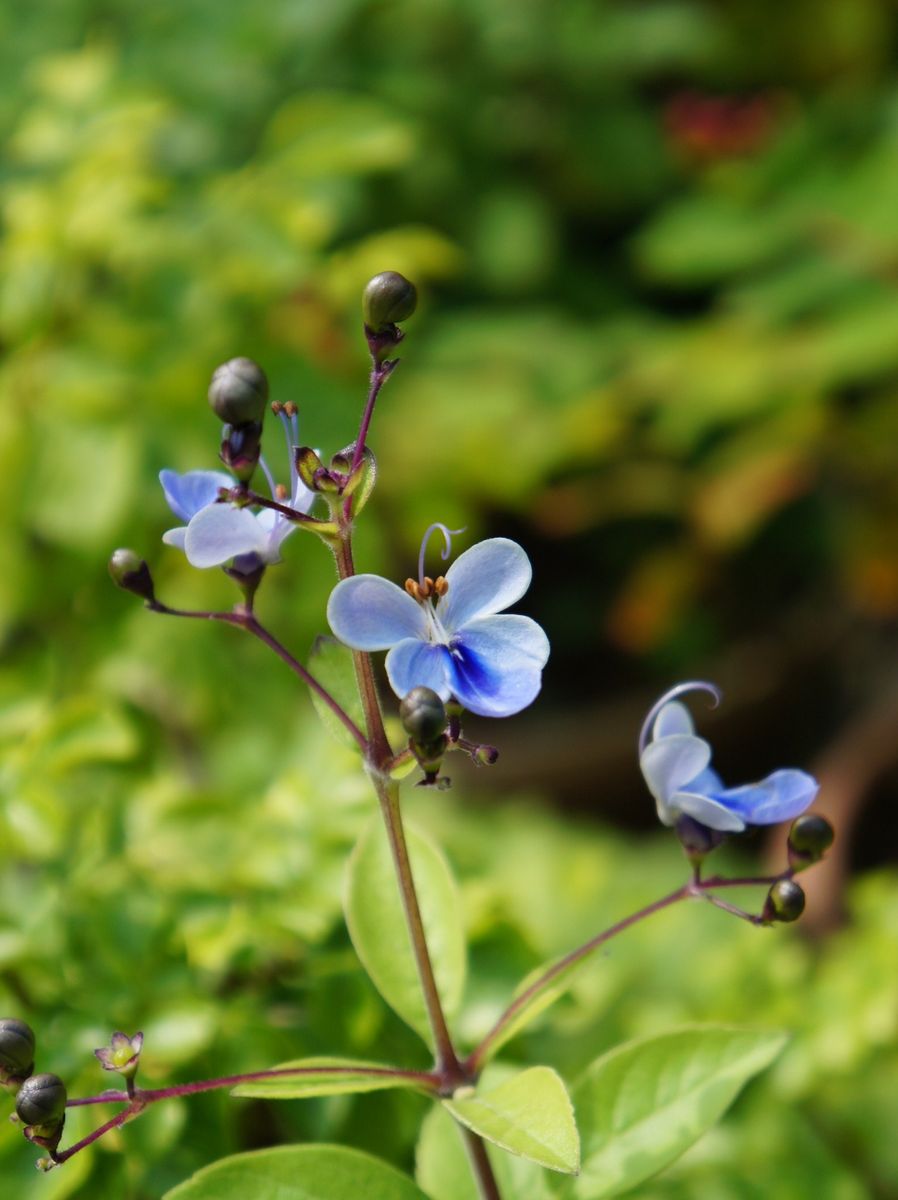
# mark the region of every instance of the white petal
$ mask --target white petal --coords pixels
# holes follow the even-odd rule
[[[187,523],[203,508],[216,501],[220,488],[233,488],[235,482],[231,476],[221,471],[205,470],[196,470],[182,474],[167,469],[160,471],[159,478],[164,491],[166,500],[174,514]]]
[[[712,750],[707,742],[697,737],[684,734],[677,734],[650,742],[640,757],[640,767],[650,792],[660,805],[669,805],[673,794],[690,783],[709,765]]]
[[[254,552],[263,557],[267,544],[267,536],[253,514],[247,508],[235,508],[226,504],[212,504],[201,510],[188,524],[185,540],[185,552],[190,563],[197,567],[206,568],[221,565],[237,555]]]
[[[184,551],[185,547],[185,540],[187,529],[187,525],[181,525],[173,528],[165,532],[162,536],[163,543],[177,548]]]
[[[394,646],[387,655],[385,664],[389,682],[395,693],[402,699],[413,687],[421,686],[431,688],[445,701],[449,699],[451,692],[447,676],[447,664],[449,652],[446,647],[425,642],[417,638],[406,638]]]
[[[327,618],[333,632],[344,644],[359,650],[378,650],[389,649],[405,638],[426,638],[427,624],[423,609],[408,593],[390,581],[372,574],[361,574],[341,581],[332,591],[327,608]]]
[[[446,572],[445,578],[448,585],[448,593],[437,604],[437,615],[448,632],[456,631],[477,618],[501,612],[515,602],[526,592],[532,577],[532,568],[526,553],[517,543],[505,538],[494,538],[476,544],[457,558]]]
[[[653,739],[679,734],[695,734],[694,725],[688,709],[680,702],[674,701],[665,705],[658,714],[653,726]]]
[[[291,500],[291,506],[296,510],[304,514],[308,514],[318,494],[306,487],[302,480],[297,477],[296,484],[295,493]]]
[[[709,828],[723,832],[739,832],[745,829],[745,823],[739,815],[722,804],[708,796],[686,791],[678,791],[670,798],[669,806],[672,811],[685,814]]]

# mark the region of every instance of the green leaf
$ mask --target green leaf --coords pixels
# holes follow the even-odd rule
[[[431,1045],[430,1029],[390,849],[382,821],[378,817],[363,834],[349,859],[345,904],[346,921],[356,952],[379,992],[396,1012]],[[422,832],[407,824],[405,828],[410,860],[435,977],[446,1017],[456,1013],[462,998],[466,968],[466,950],[460,898],[450,867],[438,847]]]
[[[557,1190],[563,1200],[597,1200],[625,1192],[670,1164],[714,1124],[749,1079],[769,1065],[785,1045],[786,1038],[783,1034],[709,1026],[685,1029],[627,1043],[594,1061],[572,1091],[584,1144],[581,1176]]]
[[[241,1084],[232,1089],[232,1096],[271,1099],[292,1099],[318,1096],[368,1092],[393,1088],[418,1086],[415,1080],[402,1075],[380,1073],[390,1071],[391,1067],[381,1064],[330,1057],[314,1057],[278,1064],[277,1071],[293,1068],[315,1072],[312,1074],[267,1078]]]
[[[200,1170],[188,1180],[166,1193],[164,1200],[360,1200],[428,1200],[422,1191],[408,1178],[386,1163],[359,1151],[329,1145],[304,1145],[280,1147],[231,1156]]]
[[[559,1172],[574,1173],[579,1169],[579,1138],[570,1099],[562,1079],[549,1067],[533,1067],[495,1088],[480,1091],[461,1089],[449,1100],[444,1101],[445,1107],[463,1124],[504,1149]]]
[[[322,635],[316,638],[309,657],[308,669],[316,679],[331,695],[361,730],[365,729],[364,715],[358,689],[351,650],[332,637]],[[314,690],[310,689],[312,703],[327,730],[339,741],[355,750],[359,749],[358,743],[331,709]]]
[[[462,1138],[462,1130],[443,1105],[433,1105],[424,1120],[416,1150],[416,1180],[432,1200],[481,1200]],[[487,1143],[487,1149],[501,1196],[512,1200],[517,1197],[529,1200],[551,1200],[552,1194],[546,1183],[547,1172],[540,1166],[523,1158],[509,1154]]]

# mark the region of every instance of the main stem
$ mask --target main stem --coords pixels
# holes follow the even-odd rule
[[[369,749],[368,763],[371,779],[380,804],[397,879],[407,926],[435,1049],[437,1071],[450,1089],[469,1081],[473,1078],[462,1066],[454,1047],[437,986],[411,866],[401,813],[398,783],[390,777],[388,771],[393,755],[383,724],[370,655],[356,650],[353,654],[358,685],[365,718]],[[482,1200],[502,1200],[483,1141],[468,1129],[463,1134],[472,1170]],[[342,580],[355,574],[351,543],[351,525],[347,522],[343,526],[335,554],[338,572]]]

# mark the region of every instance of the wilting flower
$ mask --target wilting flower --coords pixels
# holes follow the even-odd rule
[[[137,1070],[144,1039],[141,1031],[130,1038],[122,1032],[114,1032],[109,1046],[95,1050],[94,1053],[104,1070],[117,1072],[127,1078],[133,1077]]]
[[[389,650],[385,665],[391,687],[401,698],[417,686],[429,687],[444,700],[455,699],[474,714],[496,717],[513,715],[531,703],[540,690],[542,670],[550,653],[548,639],[536,621],[521,615],[499,615],[526,592],[533,574],[528,557],[519,544],[504,538],[486,539],[467,550],[436,581],[423,576],[424,553],[429,536],[439,528],[447,542],[443,557],[448,557],[450,531],[440,524],[428,528],[421,546],[418,580],[407,580],[405,590],[385,578],[371,574],[356,575],[340,582],[330,596],[327,613],[331,628],[341,641],[359,651]]]
[[[257,563],[270,564],[279,562],[281,544],[296,527],[296,523],[274,509],[264,508],[258,511],[217,501],[220,490],[234,487],[233,477],[221,471],[197,470],[182,474],[164,469],[159,476],[169,507],[185,524],[169,530],[163,535],[163,541],[183,550],[192,565],[201,568],[219,566],[234,558],[249,556]],[[286,432],[291,465],[291,486],[289,494],[280,495],[266,463],[260,458],[273,498],[301,513],[308,513],[316,496],[299,479],[294,465],[292,448],[296,438],[295,424],[287,425],[292,419],[280,413]]]
[[[696,736],[690,713],[677,697],[691,690],[705,690],[719,701],[720,693],[715,686],[704,683],[688,683],[677,686],[660,698],[648,714],[640,736],[640,766],[647,785],[656,802],[659,820],[672,827],[683,814],[711,829],[723,832],[740,832],[748,825],[772,824],[795,818],[814,801],[819,785],[810,775],[798,769],[779,769],[756,783],[728,789],[710,765],[711,748],[705,740]]]

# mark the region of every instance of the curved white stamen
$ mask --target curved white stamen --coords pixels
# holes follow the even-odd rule
[[[456,530],[450,530],[445,524],[437,522],[430,525],[426,530],[421,543],[418,562],[418,581],[420,586],[424,588],[424,564],[427,545],[432,534],[438,530],[442,533],[445,545],[441,555],[443,561],[447,560],[451,552],[451,540],[452,536],[465,532],[466,526]]]
[[[423,606],[428,625],[428,640],[434,644],[449,645],[449,636],[441,621],[437,615],[436,611],[429,603],[425,602]]]
[[[295,460],[295,449],[298,442],[298,420],[295,413],[289,418],[283,408],[279,408],[277,414],[283,429],[285,437],[290,474],[290,495],[291,503],[296,503],[298,475]]]
[[[674,686],[661,696],[650,709],[643,723],[640,733],[638,746],[640,758],[648,744],[652,728],[657,717],[665,705],[688,693],[695,691],[703,691],[712,697],[712,708],[716,708],[722,699],[722,692],[715,684],[705,681],[689,681]]]
[[[272,499],[277,499],[276,490],[276,485],[271,471],[264,456],[260,454],[258,462],[262,469],[266,479]]]

